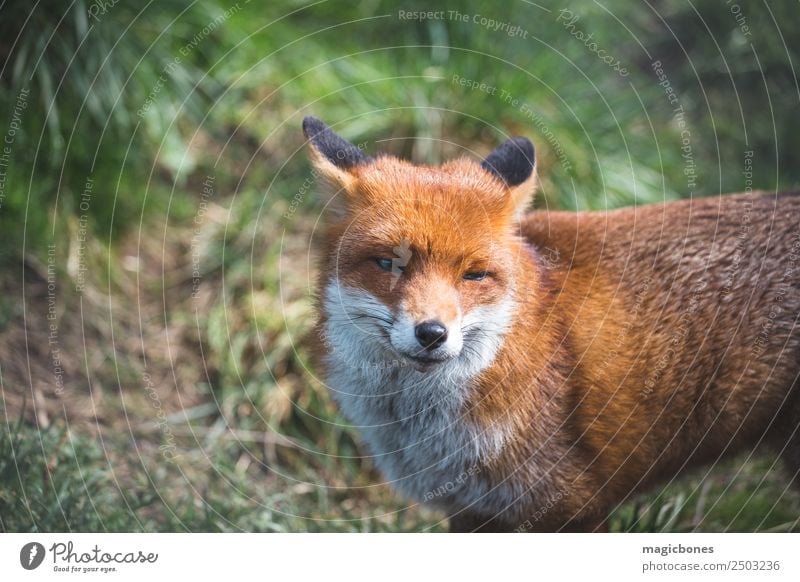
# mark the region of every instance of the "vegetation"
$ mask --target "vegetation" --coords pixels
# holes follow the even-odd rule
[[[313,113],[371,152],[386,151],[431,164],[458,155],[484,155],[507,134],[528,134],[536,144],[542,189],[536,205],[572,209],[598,209],[745,189],[796,189],[800,182],[794,121],[800,96],[795,66],[800,60],[800,32],[793,3],[738,2],[739,12],[715,0],[653,2],[634,8],[621,0],[582,4],[460,2],[457,16],[428,2],[186,2],[171,0],[140,7],[131,3],[6,2],[0,10],[0,139],[13,138],[0,163],[0,291],[0,531],[220,531],[443,531],[446,516],[402,499],[381,482],[355,433],[339,415],[314,371],[306,339],[313,321],[314,253],[322,201],[316,197],[299,127],[302,116]],[[626,503],[614,513],[614,531],[797,530],[800,502],[769,455],[724,462]],[[419,20],[404,14],[442,9],[442,18]]]

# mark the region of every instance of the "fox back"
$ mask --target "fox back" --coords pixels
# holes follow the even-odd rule
[[[615,506],[642,489],[671,478],[688,468],[763,442],[780,450],[794,478],[800,470],[800,407],[795,386],[800,370],[800,196],[759,193],[677,202],[602,213],[526,212],[537,184],[533,145],[525,138],[511,138],[480,163],[465,158],[434,167],[414,165],[387,155],[372,159],[314,118],[303,123],[316,170],[331,186],[321,278],[317,349],[328,386],[345,415],[359,428],[377,464],[391,485],[410,497],[448,510],[453,529],[595,529]]]

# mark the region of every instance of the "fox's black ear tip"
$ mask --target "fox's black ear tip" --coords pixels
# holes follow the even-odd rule
[[[508,139],[501,147],[507,155],[517,156],[524,165],[529,162],[532,167],[535,163],[535,148],[532,142],[527,137],[521,136],[515,136]]]
[[[533,144],[527,137],[516,136],[509,139],[491,153],[481,164],[484,169],[503,180],[510,186],[517,186],[532,176],[535,161],[535,149]]]
[[[521,136],[513,136],[510,140],[515,146],[520,148],[523,152],[523,153],[527,155],[531,161],[534,161],[534,157],[535,149],[533,144],[527,137]]]
[[[307,139],[327,129],[327,126],[317,117],[309,115],[309,116],[304,117],[302,124],[303,133]]]
[[[360,164],[370,162],[371,158],[365,155],[359,148],[345,140],[319,119],[313,116],[306,116],[302,123],[304,135],[314,149],[325,157],[336,166],[343,169],[349,169]]]

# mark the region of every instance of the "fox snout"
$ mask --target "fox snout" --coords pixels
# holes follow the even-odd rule
[[[462,298],[454,285],[444,275],[428,270],[417,272],[411,270],[404,274],[405,278],[404,284],[398,289],[400,300],[394,307],[396,314],[394,328],[390,338],[394,348],[403,355],[423,361],[442,361],[460,355],[462,347],[461,323],[462,317]]]
[[[417,318],[404,309],[396,317],[390,336],[392,347],[398,352],[407,357],[428,363],[447,360],[460,355],[463,344],[460,329],[460,317],[455,317],[447,320],[443,317],[431,316],[427,314]]]
[[[423,322],[415,326],[415,336],[421,347],[427,351],[434,350],[446,342],[448,333],[446,326],[442,323],[436,320],[432,320]]]

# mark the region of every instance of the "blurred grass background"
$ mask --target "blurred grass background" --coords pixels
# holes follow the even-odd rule
[[[754,187],[795,190],[800,182],[798,115],[800,39],[797,2],[656,1],[633,5],[628,2],[461,2],[439,8],[421,0],[348,2],[161,1],[147,4],[11,0],[0,7],[0,130],[5,130],[0,201],[0,531],[442,531],[447,516],[399,498],[381,479],[314,374],[305,339],[313,320],[315,230],[323,202],[315,197],[299,127],[302,117],[313,112],[355,143],[431,164],[459,155],[481,156],[510,134],[525,134],[535,141],[542,186],[537,207],[596,209],[744,190],[745,152],[751,151]],[[625,503],[613,514],[612,531],[780,531],[798,529],[800,500],[770,456],[728,460]],[[445,10],[444,18],[419,21],[399,12]],[[453,75],[496,88],[494,93],[459,85]],[[513,35],[480,22],[482,17],[519,28]],[[599,59],[597,49],[621,63],[625,76]],[[668,80],[660,85],[652,64],[659,60]],[[666,84],[678,101],[669,103]]]

